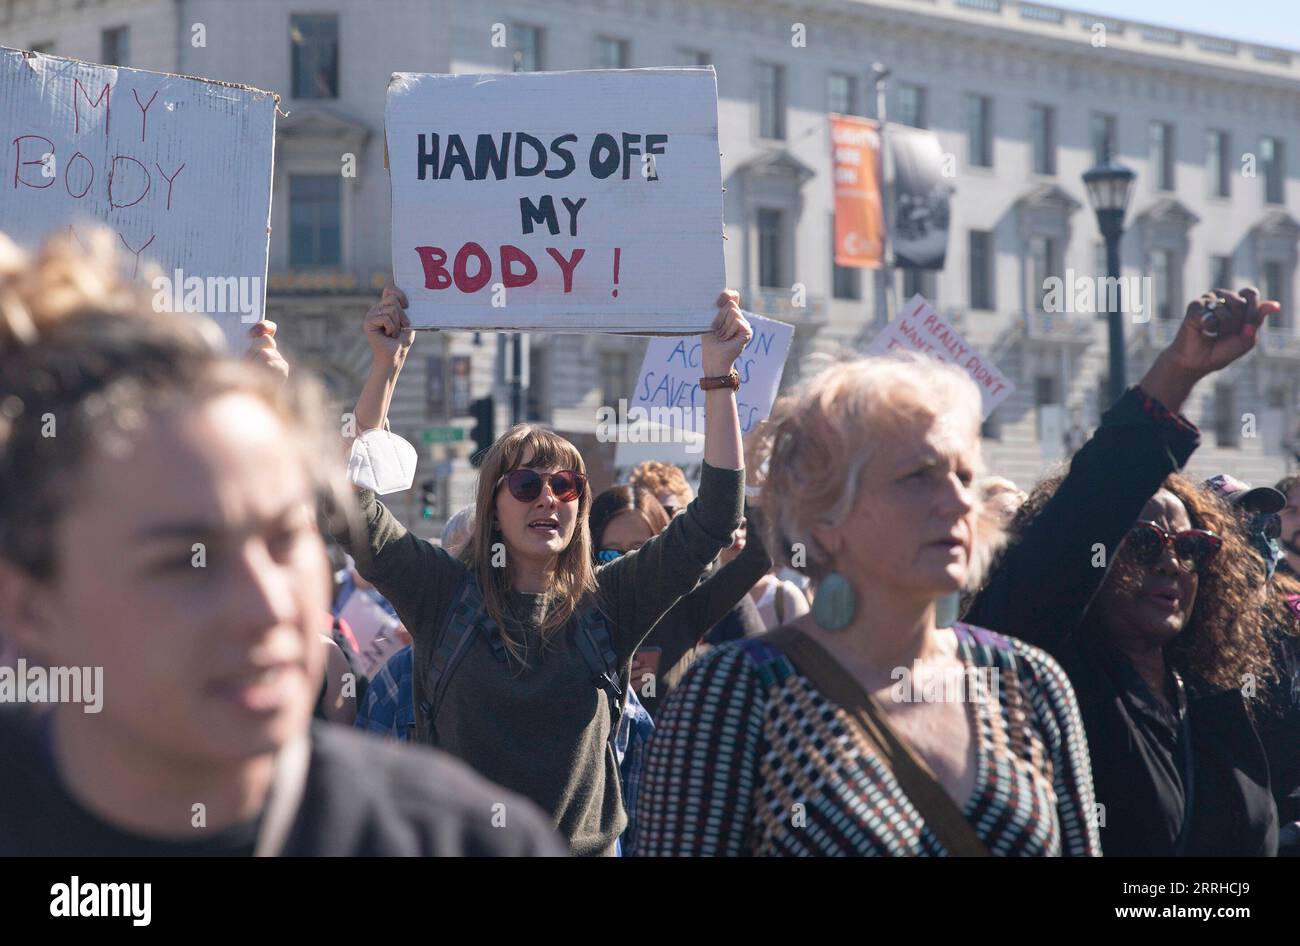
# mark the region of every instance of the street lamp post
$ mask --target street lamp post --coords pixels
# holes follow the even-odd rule
[[[881,248],[881,279],[884,286],[884,318],[877,321],[881,325],[886,325],[891,321],[893,314],[894,276],[889,257],[892,250],[892,229],[893,223],[886,176],[887,146],[886,138],[887,118],[887,81],[893,70],[876,61],[872,67],[877,106],[877,120],[879,124],[877,178],[882,207],[882,222],[884,226],[886,243]]]
[[[1108,285],[1116,287],[1114,294],[1116,304],[1110,304],[1111,293],[1106,291],[1109,337],[1109,397],[1112,404],[1119,400],[1126,388],[1126,359],[1124,329],[1122,319],[1122,304],[1119,299],[1120,257],[1120,243],[1125,215],[1132,191],[1135,174],[1132,170],[1115,162],[1107,149],[1102,162],[1082,174],[1090,202],[1097,215],[1099,228],[1106,242]]]

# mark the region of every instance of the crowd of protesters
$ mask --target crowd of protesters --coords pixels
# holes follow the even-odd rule
[[[1026,491],[982,468],[979,393],[964,371],[921,356],[841,359],[792,386],[750,438],[741,439],[733,364],[752,335],[735,292],[721,294],[700,351],[706,426],[698,493],[672,463],[645,462],[623,482],[594,495],[580,451],[541,424],[515,425],[482,454],[474,503],[451,518],[437,544],[408,531],[370,488],[346,482],[344,443],[326,421],[323,389],[279,354],[274,324],[260,322],[242,359],[225,355],[219,330],[202,319],[154,312],[101,235],[86,248],[55,240],[32,258],[0,238],[0,664],[102,669],[108,697],[96,714],[71,701],[0,709],[0,854],[376,854],[1168,856],[1300,854],[1300,477],[1255,489],[1225,473],[1201,484],[1181,474],[1200,433],[1180,412],[1198,381],[1249,355],[1261,323],[1281,308],[1250,290],[1217,289],[1192,302],[1174,339],[1061,470]],[[359,432],[380,430],[414,339],[401,290],[389,287],[361,321],[372,364],[353,411]],[[349,625],[372,614],[379,632]]]

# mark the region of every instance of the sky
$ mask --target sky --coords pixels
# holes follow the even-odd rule
[[[1051,5],[1209,34],[1224,38],[1258,42],[1267,45],[1300,50],[1300,0],[1144,0],[1049,0]]]

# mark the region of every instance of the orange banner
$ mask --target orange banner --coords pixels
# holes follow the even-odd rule
[[[885,229],[883,219],[879,171],[880,141],[877,122],[849,116],[830,115],[835,225],[835,264],[842,267],[880,268],[883,263]]]

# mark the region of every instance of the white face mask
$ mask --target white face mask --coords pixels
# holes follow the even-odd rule
[[[417,452],[411,444],[386,429],[373,429],[363,433],[353,442],[348,464],[348,475],[351,482],[362,488],[372,490],[381,496],[411,488],[417,463]]]

